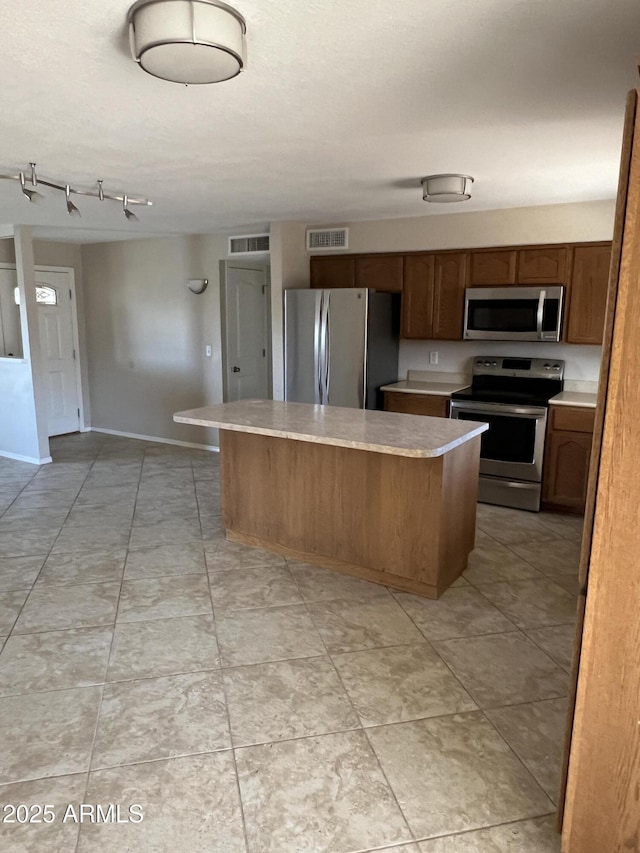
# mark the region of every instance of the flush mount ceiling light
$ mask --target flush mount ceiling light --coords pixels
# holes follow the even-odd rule
[[[230,6],[217,0],[139,0],[130,9],[128,15],[130,45],[132,56],[142,69],[154,76],[168,81],[186,84],[203,84],[221,82],[237,76],[245,67],[245,42],[246,24],[242,15]]]
[[[471,197],[470,188],[475,179],[469,175],[457,174],[440,174],[427,176],[421,179],[423,190],[423,200],[428,202],[441,203],[448,203],[464,201]]]
[[[144,198],[134,198],[126,194],[112,194],[104,191],[102,179],[97,181],[98,187],[97,191],[93,190],[85,190],[72,187],[65,181],[55,181],[38,177],[36,173],[36,163],[32,162],[30,164],[29,188],[27,184],[27,179],[23,170],[15,174],[0,174],[0,180],[11,180],[19,182],[22,194],[30,202],[37,202],[46,198],[34,188],[38,186],[44,186],[65,193],[67,213],[73,216],[81,216],[80,210],[71,200],[71,194],[97,198],[101,201],[107,200],[121,202],[123,206],[124,214],[127,220],[138,221],[138,217],[128,208],[132,205],[152,206],[152,202]]]

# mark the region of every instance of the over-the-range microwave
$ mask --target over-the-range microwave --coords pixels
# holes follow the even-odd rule
[[[561,336],[564,287],[555,285],[543,287],[524,286],[467,288],[465,295],[464,340],[559,341]]]

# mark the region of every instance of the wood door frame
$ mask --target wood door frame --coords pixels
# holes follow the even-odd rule
[[[75,269],[71,267],[61,267],[50,265],[34,265],[34,273],[45,272],[66,273],[68,277],[68,286],[71,292],[71,311],[73,344],[76,355],[74,362],[75,367],[76,389],[79,412],[78,422],[80,432],[88,431],[85,423],[84,410],[84,404],[81,371],[81,359],[82,355],[79,342],[79,330],[76,287],[75,280]],[[17,271],[16,263],[0,262],[0,269]]]
[[[228,396],[227,367],[228,363],[227,344],[227,271],[229,266],[254,270],[264,270],[266,274],[267,297],[266,301],[267,313],[266,319],[267,323],[267,372],[268,392],[271,398],[273,394],[272,338],[271,285],[270,263],[266,261],[243,261],[239,259],[226,259],[219,262],[220,274],[220,312],[221,334],[221,356],[223,400],[227,402]]]

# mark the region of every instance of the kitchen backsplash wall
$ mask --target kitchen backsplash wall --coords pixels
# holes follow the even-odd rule
[[[477,355],[483,355],[535,357],[565,360],[565,379],[598,381],[602,347],[561,344],[553,344],[498,342],[417,341],[403,340],[400,345],[399,362],[399,379],[405,379],[408,370],[430,370],[448,373],[471,373],[471,359]],[[438,353],[438,365],[430,364],[430,355],[433,351]]]

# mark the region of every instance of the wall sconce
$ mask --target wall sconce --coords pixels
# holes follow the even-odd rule
[[[186,285],[189,291],[195,294],[202,294],[206,289],[208,285],[208,279],[192,279],[188,280]]]

